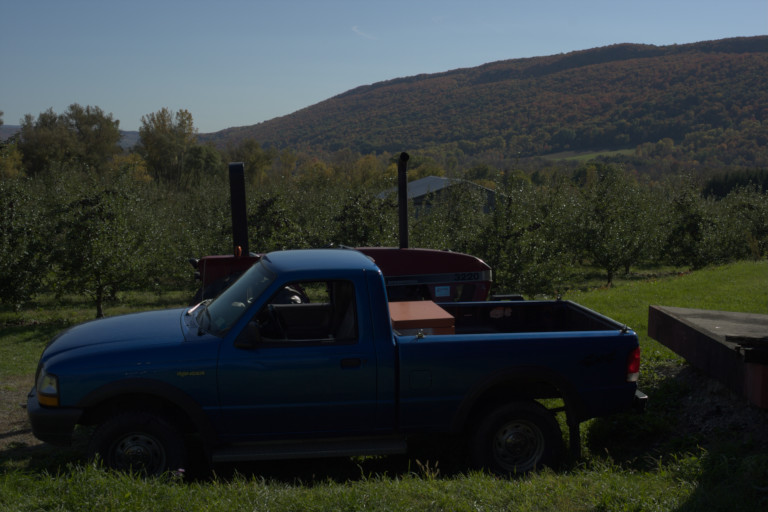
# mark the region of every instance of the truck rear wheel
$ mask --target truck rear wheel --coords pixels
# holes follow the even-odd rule
[[[562,434],[553,414],[537,402],[515,402],[500,407],[490,412],[481,422],[473,434],[470,443],[470,455],[473,466],[504,475],[520,475],[545,466],[553,467],[559,462],[562,452]]]
[[[165,418],[148,412],[138,411],[118,414],[110,418],[97,428],[91,440],[89,449],[91,457],[98,456],[106,467],[120,471],[134,472],[149,476],[158,475],[185,467],[186,449],[184,439],[180,432]]]

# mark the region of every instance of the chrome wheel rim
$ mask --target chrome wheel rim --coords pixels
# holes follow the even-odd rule
[[[154,437],[144,433],[132,433],[123,437],[116,443],[113,451],[116,467],[123,470],[131,470],[149,474],[155,474],[161,471],[165,466],[166,459],[164,450],[161,443]]]
[[[505,424],[499,429],[494,437],[493,454],[496,461],[505,471],[522,473],[535,468],[543,456],[545,448],[544,436],[540,429],[532,422],[521,420],[516,420]]]

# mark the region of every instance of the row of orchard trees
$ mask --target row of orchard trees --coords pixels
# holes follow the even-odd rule
[[[167,191],[180,188],[180,178],[202,169],[215,169],[220,163],[220,153],[197,145],[191,114],[185,111],[173,113],[165,109],[142,118],[141,143],[129,153],[121,149],[119,123],[99,108],[74,104],[59,115],[50,108],[35,118],[29,114],[22,119],[20,132],[0,145],[0,203],[3,213],[0,223],[0,301],[18,306],[43,291],[85,294],[93,299],[98,316],[102,316],[104,303],[125,289],[163,286],[160,276],[174,280],[178,275],[175,244],[183,244],[194,230],[184,229],[172,234],[171,227],[181,221],[173,215],[186,213],[169,207]]]
[[[327,160],[273,148],[263,148],[255,139],[245,139],[222,150],[198,141],[198,132],[191,113],[185,110],[174,112],[167,108],[142,116],[138,143],[127,151],[122,148],[119,121],[97,107],[73,104],[63,113],[58,114],[50,109],[34,117],[29,113],[22,119],[20,132],[10,140],[3,143],[0,155],[0,178],[23,176],[36,177],[75,168],[94,174],[106,175],[116,167],[130,167],[135,179],[152,182],[171,190],[185,190],[199,185],[209,179],[211,171],[219,169],[229,161],[244,161],[250,182],[258,187],[300,176],[304,178],[342,174],[350,184],[369,184],[382,181],[380,163],[374,156],[360,156],[348,151],[340,151]]]
[[[181,124],[183,133],[194,132],[191,116],[163,111],[143,118],[141,147],[128,153],[97,141],[100,133],[106,137],[117,124],[95,108],[73,106],[60,117],[47,112],[23,125],[20,139],[3,144],[0,191],[0,300],[18,305],[42,292],[88,294],[101,316],[104,304],[126,289],[163,289],[193,286],[191,268],[184,262],[188,257],[227,252],[231,246],[229,202],[225,161],[245,161],[249,179],[247,192],[251,249],[259,252],[300,247],[397,245],[397,209],[395,197],[378,198],[379,192],[395,185],[396,167],[394,155],[359,155],[344,150],[320,159],[289,151],[266,150],[250,139],[224,151],[199,146],[190,138],[152,137]],[[716,198],[704,198],[700,184],[689,176],[675,175],[662,182],[646,182],[620,167],[592,161],[576,169],[553,169],[535,174],[478,165],[462,173],[495,190],[494,208],[487,212],[485,191],[469,184],[457,185],[422,210],[410,208],[410,245],[477,254],[493,267],[497,290],[535,295],[563,292],[574,280],[574,269],[599,268],[607,281],[637,265],[671,265],[688,269],[742,258],[764,258],[768,253],[768,196],[760,189],[742,186]],[[409,177],[446,173],[436,158],[413,154]],[[51,141],[71,141],[67,152]],[[160,150],[167,142],[165,159]]]
[[[31,177],[58,172],[75,167],[93,174],[106,174],[113,166],[130,163],[139,179],[153,180],[177,186],[190,176],[218,163],[220,156],[214,149],[197,144],[197,133],[191,114],[185,110],[173,112],[165,108],[142,117],[139,143],[128,156],[120,145],[122,135],[119,128],[119,121],[97,107],[72,104],[64,113],[58,114],[51,109],[41,113],[35,118],[29,113],[22,119],[20,132],[14,138],[12,148],[19,156],[12,161],[4,154],[2,177],[11,177],[24,174]]]
[[[260,192],[253,195],[252,224],[255,236],[271,248],[316,246],[338,236],[320,236],[307,226],[316,220],[326,198],[312,194],[314,183],[352,184],[384,179],[387,161],[340,151],[331,162],[286,151],[266,150],[251,139],[223,151],[198,143],[192,116],[186,111],[172,112],[166,109],[142,117],[139,144],[129,152],[120,148],[119,122],[97,107],[72,105],[61,115],[50,109],[35,118],[29,114],[22,120],[20,133],[0,146],[0,205],[4,214],[0,220],[0,301],[20,305],[41,291],[83,293],[93,298],[99,317],[105,302],[125,289],[178,286],[190,281],[191,269],[183,262],[188,257],[223,252],[231,247],[225,161],[244,161],[249,172],[249,184]],[[280,200],[281,193],[292,200],[290,205]]]

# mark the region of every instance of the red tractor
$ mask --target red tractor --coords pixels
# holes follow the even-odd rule
[[[373,259],[384,274],[390,301],[431,300],[437,302],[472,301],[483,301],[488,299],[492,280],[492,269],[479,258],[467,254],[438,250],[409,248],[407,236],[407,179],[406,174],[408,153],[401,153],[398,163],[398,183],[400,248],[365,247],[356,249]],[[261,255],[249,252],[247,231],[244,168],[243,163],[230,163],[229,170],[232,211],[233,253],[229,255],[206,256],[199,259],[189,259],[196,271],[195,277],[203,282],[193,301],[198,302],[215,296],[232,281],[260,259]]]

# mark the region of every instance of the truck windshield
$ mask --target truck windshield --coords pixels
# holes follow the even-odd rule
[[[198,313],[197,322],[201,329],[217,336],[223,336],[237,321],[247,309],[266,289],[274,279],[274,275],[260,262],[246,271],[240,278],[227,288],[217,297]]]

